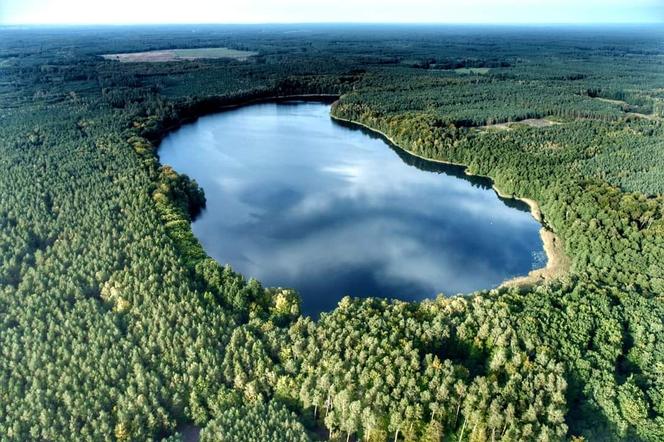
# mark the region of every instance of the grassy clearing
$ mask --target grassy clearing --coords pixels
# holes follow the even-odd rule
[[[222,47],[216,48],[175,49],[165,50],[160,50],[144,52],[109,54],[103,54],[102,57],[109,60],[116,60],[122,62],[157,62],[180,61],[186,61],[200,59],[216,59],[227,58],[244,61],[251,56],[257,55],[257,52],[238,50]]]
[[[481,126],[480,129],[487,130],[510,130],[514,126],[523,125],[531,127],[541,128],[561,124],[560,122],[549,119],[536,119],[528,119],[512,122],[502,123],[498,123],[489,125]]]
[[[475,74],[484,75],[488,73],[490,69],[491,68],[482,67],[480,68],[458,68],[453,70],[458,74]]]

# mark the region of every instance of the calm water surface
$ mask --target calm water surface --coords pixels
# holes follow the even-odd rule
[[[332,309],[344,295],[422,300],[440,293],[453,294],[494,287],[507,278],[524,274],[546,263],[538,225],[521,202],[499,199],[486,179],[466,177],[460,168],[421,160],[389,145],[378,137],[332,121],[326,103],[258,104],[205,117],[172,133],[162,142],[159,152],[162,162],[197,180],[206,192],[207,208],[191,227],[210,256],[249,277],[259,279],[264,285],[296,288],[302,296],[304,313],[314,315]]]

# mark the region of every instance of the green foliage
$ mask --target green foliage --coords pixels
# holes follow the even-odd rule
[[[662,170],[662,38],[653,30],[602,32],[576,29],[559,38],[537,30],[398,29],[380,28],[315,29],[303,36],[272,29],[203,27],[195,33],[184,27],[171,28],[30,30],[0,29],[0,410],[0,439],[13,440],[161,440],[179,440],[176,430],[191,422],[202,427],[202,440],[305,440],[322,433],[338,439],[399,440],[555,440],[576,436],[591,440],[662,440],[664,436],[664,272],[664,210]],[[282,289],[266,289],[208,258],[189,225],[205,204],[204,192],[193,181],[158,162],[155,147],[165,132],[205,113],[263,99],[292,94],[342,94],[332,114],[374,127],[417,155],[466,164],[470,172],[491,176],[500,190],[539,201],[545,224],[562,239],[573,268],[564,279],[529,288],[497,290],[415,304],[347,298],[317,322],[301,317],[297,293]],[[259,53],[248,61],[208,60],[172,63],[122,64],[97,57],[101,53],[221,46]],[[483,125],[543,117],[554,118],[556,126],[486,130]]]
[[[401,302],[343,300],[334,312],[324,316],[317,325],[305,320],[295,324],[291,330],[292,348],[286,357],[295,362],[291,368],[295,378],[294,384],[301,386],[298,395],[305,408],[319,410],[320,417],[331,431],[370,438],[372,433],[401,434],[409,440],[418,440],[436,432],[455,435],[468,425],[466,437],[482,439],[493,433],[515,439],[537,437],[553,439],[563,436],[567,430],[563,418],[565,410],[563,367],[552,360],[549,351],[529,355],[516,335],[511,320],[504,310],[495,317],[492,303],[479,296],[470,300],[441,298],[418,306]],[[474,349],[483,356],[471,364],[460,356],[459,347]],[[503,416],[504,407],[509,407],[509,420]]]
[[[266,404],[262,402],[245,404],[238,404],[221,412],[216,418],[210,421],[201,433],[201,442],[223,442],[227,441],[248,442],[276,441],[291,442],[305,442],[310,440],[304,428],[293,413],[277,403],[271,401]]]

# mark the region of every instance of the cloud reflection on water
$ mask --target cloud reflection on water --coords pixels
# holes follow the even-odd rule
[[[422,299],[443,292],[450,294],[492,287],[509,277],[530,271],[534,252],[542,249],[538,225],[528,213],[509,207],[483,184],[445,171],[443,167],[407,158],[387,147],[382,140],[332,122],[328,114],[330,106],[314,103],[291,105],[261,104],[206,117],[167,136],[160,149],[161,161],[196,179],[204,187],[209,206],[192,228],[210,255],[267,285],[293,287],[301,291],[305,311],[312,314],[332,308],[343,295],[398,297],[404,299]]]

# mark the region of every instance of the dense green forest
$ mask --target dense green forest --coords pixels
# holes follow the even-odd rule
[[[664,32],[655,28],[562,28],[355,26],[273,26],[0,28],[0,440],[179,440],[186,426],[202,427],[201,440],[368,440],[373,441],[664,440]],[[565,276],[536,285],[497,289],[416,303],[347,297],[317,321],[301,316],[295,291],[265,288],[207,257],[189,225],[205,203],[204,188],[159,162],[157,144],[168,131],[200,115],[256,100],[307,94],[337,95],[332,114],[382,131],[407,150],[425,157],[465,164],[470,172],[490,176],[502,192],[538,201],[545,225],[560,237],[572,267]],[[200,47],[225,47],[259,53],[245,61],[220,59],[154,63],[121,63],[100,58],[99,54]],[[528,119],[546,120],[545,128],[518,122]]]

